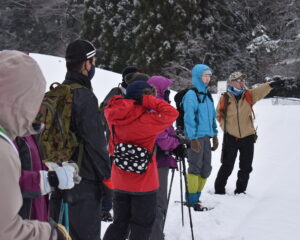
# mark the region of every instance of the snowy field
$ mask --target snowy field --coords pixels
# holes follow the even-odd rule
[[[258,128],[258,140],[255,146],[254,165],[246,195],[234,195],[235,184],[238,164],[238,160],[234,171],[227,184],[227,195],[213,195],[214,190],[213,185],[220,163],[221,146],[213,155],[212,163],[213,169],[202,194],[202,202],[208,206],[215,206],[213,210],[206,212],[192,212],[195,240],[300,240],[300,149],[299,145],[300,135],[300,105],[273,105],[271,99],[264,99],[257,103],[254,108],[256,119],[255,123]],[[184,208],[184,227],[182,227],[180,204],[173,202],[180,199],[179,173],[175,171],[175,175],[165,229],[166,240],[186,240],[191,239],[191,235],[187,208]],[[60,58],[36,54],[30,54],[40,65],[49,86],[53,81],[62,82],[66,71],[64,60]],[[97,69],[92,83],[97,96],[100,102],[112,87],[116,87],[121,80],[121,75],[103,70]],[[102,236],[108,224],[102,223]],[[220,146],[222,142],[222,133],[219,129]],[[215,94],[214,97],[216,104],[220,95]]]

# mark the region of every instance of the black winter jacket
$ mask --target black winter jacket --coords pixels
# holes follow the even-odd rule
[[[84,149],[83,157],[80,170],[80,174],[83,179],[91,181],[99,181],[110,178],[111,166],[107,149],[107,143],[104,134],[104,130],[100,118],[100,114],[98,110],[98,101],[92,90],[91,81],[84,75],[80,73],[68,71],[65,79],[64,84],[72,84],[76,83],[81,85],[85,88],[78,88],[73,90],[73,104],[72,109],[71,130],[78,136],[79,141],[83,141]],[[78,159],[79,147],[74,154],[73,159]]]
[[[107,142],[109,142],[110,132],[106,119],[104,113],[105,107],[106,107],[108,102],[113,96],[118,95],[123,95],[122,90],[121,91],[120,87],[114,87],[116,88],[112,88],[110,92],[107,94],[102,103],[101,103],[99,108],[101,120],[102,125],[105,131],[106,138]]]

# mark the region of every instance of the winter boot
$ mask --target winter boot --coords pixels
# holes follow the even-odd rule
[[[226,193],[225,189],[219,190],[216,189],[215,192],[215,194],[223,195],[227,194]]]
[[[206,207],[202,206],[202,205],[199,201],[199,203],[193,205],[194,212],[195,211],[207,211],[210,210]]]
[[[246,194],[246,192],[244,191],[240,191],[236,189],[234,192],[235,195],[240,194]]]

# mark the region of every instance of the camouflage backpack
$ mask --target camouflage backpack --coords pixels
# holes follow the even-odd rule
[[[73,97],[73,89],[84,88],[82,85],[76,84],[66,85],[55,82],[50,86],[50,90],[45,95],[36,119],[37,122],[44,123],[45,126],[39,136],[38,141],[42,152],[43,158],[45,162],[51,162],[60,163],[72,160],[76,162],[80,166],[83,154],[83,143],[79,143],[75,133],[71,131],[70,127],[71,123],[72,103]],[[79,145],[79,155],[78,159],[71,159],[75,150]]]

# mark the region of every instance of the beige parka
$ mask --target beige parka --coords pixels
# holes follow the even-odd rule
[[[226,132],[231,135],[238,138],[243,138],[250,135],[255,134],[256,130],[255,130],[253,122],[253,118],[250,105],[244,97],[244,93],[238,102],[231,93],[227,92],[229,96],[229,103],[227,108],[226,125]],[[252,97],[253,105],[258,101],[266,96],[272,89],[269,85],[269,83],[265,83],[255,88],[249,90]],[[224,132],[224,117],[221,118],[221,121],[219,121],[220,117],[220,104],[222,97],[221,97],[217,106],[216,113],[217,111],[217,117],[216,117],[219,122],[222,129]]]
[[[39,109],[45,90],[46,82],[42,73],[37,63],[29,56],[21,52],[5,50],[0,52],[0,127],[5,130],[7,136],[12,140],[17,136],[23,136],[35,133],[32,127],[32,123]],[[19,180],[21,173],[21,164],[18,154],[15,149],[9,141],[0,136],[0,240],[49,240],[50,236],[51,228],[49,223],[36,221],[24,220],[17,214],[22,206],[22,197],[19,185]]]

